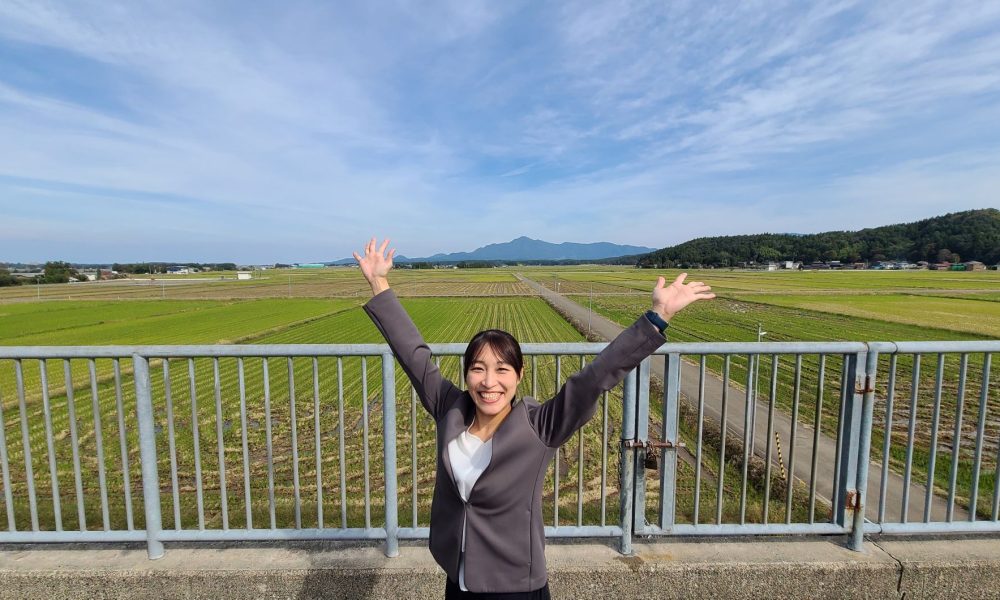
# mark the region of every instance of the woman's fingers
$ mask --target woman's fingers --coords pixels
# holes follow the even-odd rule
[[[390,242],[389,238],[384,239],[380,246],[378,245],[377,238],[373,237],[365,244],[364,251],[365,257],[376,255],[386,256],[390,258],[394,254],[395,249],[390,250],[388,255],[385,254],[385,250]],[[361,260],[361,258],[355,251],[354,255],[356,259]]]

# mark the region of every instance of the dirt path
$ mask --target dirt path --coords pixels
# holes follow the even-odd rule
[[[589,324],[592,333],[610,341],[623,330],[621,326],[526,277],[517,272],[517,278],[532,288],[551,304],[580,323]],[[817,451],[816,490],[818,496],[828,501],[832,497],[836,451],[836,440],[822,432],[818,437]],[[797,478],[806,483],[810,481],[814,429],[801,422],[801,415],[795,438],[795,463],[791,470]],[[728,434],[742,440],[747,404],[746,391],[730,384],[726,423]],[[720,377],[707,370],[705,380],[705,416],[717,423],[721,423],[723,382]],[[904,482],[901,476],[890,470],[887,485],[885,519],[889,522],[900,522]],[[757,401],[755,405],[754,451],[763,458],[768,442],[772,444],[772,456],[776,456],[773,440],[767,440],[767,404]],[[696,408],[699,384],[697,364],[685,360],[681,376],[681,400]],[[876,518],[882,473],[882,466],[872,461],[869,470],[866,518]],[[910,483],[908,519],[911,523],[922,521],[925,502],[926,486]],[[780,410],[775,410],[774,429],[781,441],[783,455],[787,462],[791,448],[791,417]],[[942,521],[946,519],[945,499],[936,496],[932,499],[931,521]],[[664,369],[664,356],[654,356],[651,368],[654,377],[661,380]],[[953,520],[967,520],[968,514],[961,506],[955,506]],[[873,449],[873,455],[881,450]]]

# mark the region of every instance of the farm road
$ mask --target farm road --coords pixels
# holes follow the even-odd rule
[[[517,272],[518,279],[531,287],[542,297],[580,323],[590,322],[593,332],[608,340],[615,338],[624,328],[596,313],[591,315],[588,309]],[[832,496],[836,449],[835,439],[821,432],[818,445],[816,494],[828,502]],[[801,416],[795,434],[796,459],[793,471],[795,477],[806,483],[810,481],[813,429],[801,422]],[[727,430],[729,435],[742,439],[747,395],[743,389],[730,385],[727,412]],[[705,416],[717,423],[721,423],[722,378],[706,370],[705,385]],[[887,522],[899,522],[902,510],[902,495],[904,484],[902,476],[890,470],[887,483],[885,518]],[[866,517],[872,521],[877,515],[882,466],[874,461],[881,448],[874,449],[869,471]],[[681,400],[696,408],[698,395],[698,364],[684,361],[690,368],[682,369]],[[754,434],[754,452],[763,457],[768,443],[766,429],[768,405],[759,401],[755,403],[756,423]],[[908,522],[919,522],[923,520],[926,486],[911,483],[909,493]],[[774,430],[782,441],[782,448],[786,459],[790,448],[791,416],[776,408],[774,419]],[[942,521],[946,519],[945,499],[936,496],[931,503],[931,521]],[[664,369],[664,356],[654,356],[650,371],[658,380]],[[968,513],[956,504],[953,516],[954,520],[968,520]],[[776,455],[772,439],[772,457]]]

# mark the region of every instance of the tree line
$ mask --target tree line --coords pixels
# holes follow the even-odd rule
[[[202,270],[217,271],[233,271],[237,270],[237,265],[231,262],[219,263],[193,263],[157,262],[144,262],[140,263],[113,263],[112,270],[119,273],[132,274],[166,274],[170,267],[180,266]]]
[[[32,281],[36,284],[67,283],[72,280],[81,281],[88,281],[87,276],[82,274],[69,263],[61,261],[50,261],[44,265],[42,274]],[[6,268],[0,268],[0,287],[21,285],[24,281],[24,279],[13,274]]]
[[[88,281],[88,277],[81,273],[79,268],[70,263],[63,261],[48,261],[42,268],[42,274],[34,279],[27,279],[11,272],[8,268],[0,266],[0,287],[15,286],[26,283],[39,284],[67,283],[72,280],[79,281]],[[176,266],[194,267],[203,270],[226,270],[233,271],[237,268],[235,263],[177,263],[156,262],[152,263],[114,263],[110,269],[122,276],[132,274],[166,274],[169,267]]]
[[[608,262],[654,268],[697,265],[720,267],[732,267],[752,262],[757,263],[786,260],[806,263],[836,261],[847,263],[898,260],[937,262],[948,261],[977,260],[990,265],[1000,263],[1000,209],[982,209],[949,214],[912,223],[892,225],[852,232],[840,231],[804,235],[788,234],[764,234],[700,238],[641,256],[625,257]]]

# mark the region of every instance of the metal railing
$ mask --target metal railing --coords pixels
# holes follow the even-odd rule
[[[150,558],[162,556],[164,541],[381,539],[388,557],[397,555],[399,539],[427,538],[435,461],[434,426],[385,345],[217,345],[207,346],[0,347],[0,460],[7,531],[0,531],[0,542],[97,542],[146,541]],[[599,400],[596,417],[558,451],[546,483],[543,505],[547,537],[613,537],[628,554],[634,536],[796,534],[842,534],[859,550],[865,533],[917,533],[1000,531],[1000,378],[990,365],[1000,341],[978,342],[697,343],[666,344]],[[521,393],[545,399],[606,345],[588,343],[524,344],[528,362]],[[431,345],[444,374],[461,382],[463,343]]]

